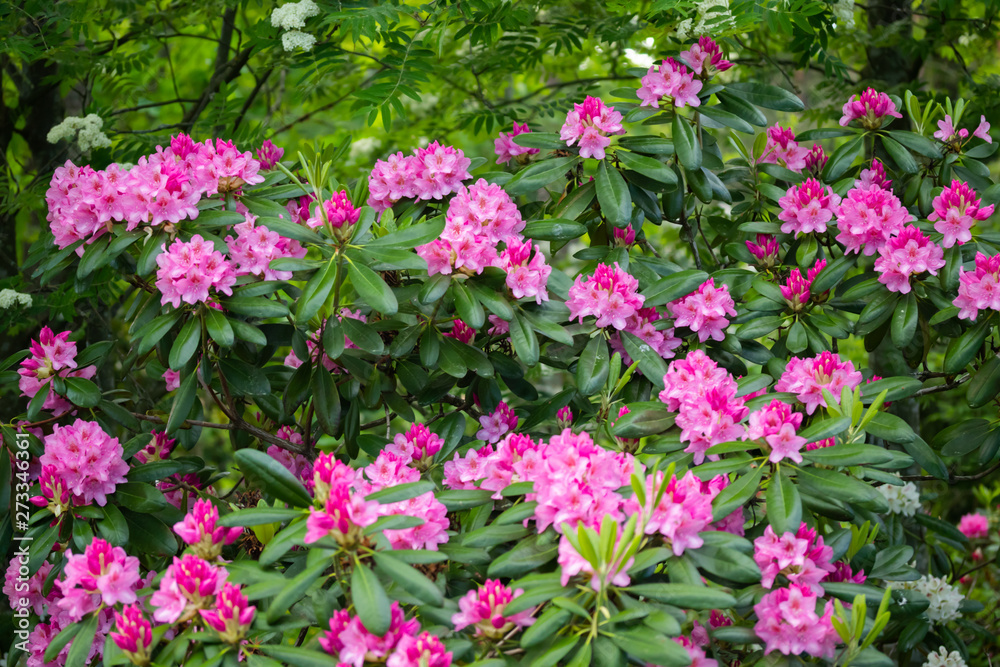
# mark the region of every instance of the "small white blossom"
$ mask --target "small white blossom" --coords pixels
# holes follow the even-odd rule
[[[958,590],[942,578],[931,575],[924,575],[918,580],[910,582],[904,582],[900,584],[901,588],[915,591],[927,597],[930,603],[927,613],[929,620],[933,623],[944,623],[960,617],[959,607],[964,597]]]
[[[306,19],[320,14],[320,8],[311,0],[302,0],[299,2],[287,3],[280,7],[274,9],[271,16],[271,22],[273,27],[289,30],[297,30],[305,27]]]
[[[0,291],[0,310],[5,310],[17,306],[31,307],[32,303],[32,297],[28,294],[20,293],[12,289],[4,289]]]
[[[95,114],[90,114],[85,117],[68,117],[59,124],[51,128],[47,136],[48,142],[53,144],[65,139],[71,140],[75,137],[81,151],[87,152],[93,148],[108,147],[112,145],[110,139],[102,132],[103,120]]]
[[[282,34],[282,42],[285,51],[291,51],[299,49],[310,51],[317,41],[314,35],[297,30],[291,30]]]
[[[946,648],[942,646],[937,651],[929,653],[923,667],[968,667],[958,651],[953,651],[949,653]]]
[[[901,514],[905,516],[912,517],[921,507],[918,489],[912,482],[908,482],[900,486],[884,484],[876,488],[884,496],[889,506],[889,513],[896,514]]]

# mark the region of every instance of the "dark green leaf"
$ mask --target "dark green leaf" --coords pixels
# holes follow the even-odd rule
[[[702,152],[693,128],[682,115],[676,114],[672,124],[673,139],[678,158],[685,169],[689,171],[699,170],[702,163]]]
[[[236,452],[235,459],[250,485],[294,506],[307,507],[312,503],[312,498],[298,479],[280,463],[266,453],[250,449],[243,449]]]
[[[385,635],[391,625],[390,606],[389,601],[384,589],[375,574],[366,566],[356,562],[351,577],[351,597],[357,614],[365,629],[374,635],[379,636]]]

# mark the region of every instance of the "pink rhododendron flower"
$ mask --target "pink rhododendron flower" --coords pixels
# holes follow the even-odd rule
[[[192,304],[208,302],[210,298],[209,290],[228,295],[232,295],[232,287],[236,281],[236,274],[231,263],[209,242],[196,233],[188,243],[178,239],[167,249],[163,243],[165,251],[156,256],[156,261],[158,266],[156,286],[161,292],[161,305],[169,303],[176,308],[180,307],[181,302]]]
[[[854,187],[863,190],[869,190],[874,186],[891,192],[891,187],[892,181],[888,179],[884,169],[884,165],[878,158],[874,158],[869,168],[862,170],[859,178],[854,181]]]
[[[771,526],[767,526],[763,535],[754,541],[754,559],[762,572],[762,585],[766,588],[771,588],[778,574],[783,575],[791,582],[810,590],[814,595],[823,595],[824,589],[819,583],[835,570],[831,562],[833,551],[813,529],[802,523],[795,533],[786,532],[779,537]]]
[[[415,182],[418,166],[417,162],[413,156],[405,156],[401,151],[383,160],[378,160],[369,177],[369,198],[367,203],[378,212],[391,208],[396,202],[402,199],[415,197],[417,192]]]
[[[312,491],[314,485],[313,476],[313,464],[309,459],[301,455],[271,444],[267,450],[267,454],[276,460],[297,478],[301,481],[308,491]],[[294,444],[303,444],[303,437],[289,426],[281,426],[276,435]]]
[[[45,561],[34,574],[22,580],[20,570],[22,566],[20,557],[12,557],[5,572],[4,584],[2,591],[7,598],[11,609],[16,612],[21,608],[28,609],[40,617],[45,615],[47,605],[52,602],[58,595],[58,588],[53,589],[47,596],[43,591],[45,582],[53,567],[51,563]]]
[[[120,603],[129,604],[137,601],[135,590],[140,581],[139,560],[126,554],[122,547],[112,547],[107,541],[96,537],[82,554],[73,554],[71,550],[66,551],[65,558],[64,577],[56,582],[62,595],[55,605],[67,613],[71,622],[77,622],[103,604],[109,606]]]
[[[615,111],[613,106],[607,106],[598,98],[588,96],[582,104],[574,104],[574,109],[567,114],[566,120],[560,131],[560,138],[570,146],[578,144],[581,157],[601,159],[605,158],[605,150],[610,144],[609,135],[624,134],[621,114]]]
[[[747,240],[745,243],[751,254],[757,259],[758,265],[764,268],[770,268],[778,264],[778,260],[780,252],[780,244],[775,236],[766,234],[757,234],[754,241]]]
[[[573,421],[573,412],[569,406],[564,406],[557,411],[557,423],[560,429],[564,429],[570,426]]]
[[[148,444],[133,455],[135,460],[140,463],[148,463],[167,459],[176,444],[176,439],[168,437],[164,431],[156,430],[151,432],[152,438]]]
[[[991,205],[980,208],[981,199],[967,183],[953,179],[950,187],[946,187],[933,201],[934,210],[927,218],[932,221],[936,221],[934,227],[936,231],[943,234],[942,246],[948,249],[956,244],[961,245],[972,240],[971,229],[977,221],[985,220],[993,214],[995,206]]]
[[[737,389],[736,382],[728,372],[707,356],[703,350],[693,350],[684,358],[671,362],[663,379],[665,387],[659,394],[659,399],[666,404],[670,411],[679,412],[685,404],[696,402],[709,390],[721,386],[735,395]]]
[[[508,433],[516,429],[518,419],[512,408],[506,402],[501,401],[494,412],[488,415],[485,414],[479,418],[480,428],[476,435],[477,439],[483,440],[491,444],[499,441]]]
[[[708,658],[703,647],[708,643],[707,633],[703,641],[695,643],[693,633],[691,638],[682,636],[672,638],[673,641],[681,645],[687,652],[692,661],[689,667],[718,667],[718,661]]]
[[[548,278],[553,268],[546,263],[544,254],[529,239],[524,241],[509,239],[505,250],[501,252],[499,266],[507,272],[506,283],[515,299],[532,298],[539,304],[549,299],[547,287]]]
[[[72,332],[66,331],[56,334],[48,327],[42,327],[37,340],[33,339],[29,349],[31,355],[21,361],[18,371],[19,379],[19,388],[24,397],[31,399],[56,376],[64,378],[75,377],[90,379],[96,374],[96,366],[88,366],[79,370],[76,360],[77,352],[76,343],[68,340]],[[58,394],[50,388],[41,409],[60,414],[74,409],[72,403]]]
[[[658,109],[660,101],[664,98],[668,98],[668,104],[678,108],[686,106],[700,106],[701,101],[697,94],[702,90],[703,83],[695,78],[693,73],[688,71],[687,67],[673,58],[669,58],[662,61],[659,66],[653,65],[641,79],[641,87],[637,90],[637,95],[641,101],[640,106],[651,106]],[[700,47],[699,52],[693,59],[701,58]]]
[[[867,579],[863,569],[855,573],[849,564],[843,561],[839,561],[833,564],[834,570],[827,575],[826,581],[831,582],[843,582],[860,584],[864,583]]]
[[[829,159],[821,145],[814,143],[808,154],[805,158],[805,169],[811,173],[818,176],[824,169]]]
[[[228,574],[224,568],[212,565],[194,554],[186,554],[181,557],[174,557],[173,562],[167,569],[160,582],[160,588],[152,594],[149,603],[157,608],[152,616],[158,622],[171,624],[194,617],[198,610],[211,608],[215,601],[215,596],[222,590]]]
[[[439,436],[428,429],[426,425],[414,422],[406,433],[399,433],[394,436],[394,441],[385,447],[385,451],[392,453],[408,464],[414,461],[423,461],[428,462],[444,446],[444,440]]]
[[[324,452],[317,460],[314,467],[314,491],[316,504],[311,508],[307,523],[307,530],[304,540],[305,544],[312,544],[327,536],[331,537],[340,545],[355,545],[360,539],[364,529],[378,519],[378,510],[375,503],[370,503],[364,500],[365,493],[359,491],[359,479],[356,471]]]
[[[706,36],[701,36],[698,41],[687,50],[680,53],[679,57],[697,74],[707,79],[716,72],[725,71],[732,67],[732,63],[724,59],[719,45],[712,39]]]
[[[843,387],[852,390],[862,382],[862,376],[850,361],[843,361],[833,352],[825,351],[813,358],[802,358],[794,357],[789,361],[783,374],[773,389],[778,392],[789,392],[797,394],[797,400],[805,405],[807,414],[813,414],[818,406],[828,407],[821,391],[826,388],[838,401]]]
[[[837,222],[839,233],[835,239],[846,246],[845,252],[863,253],[867,255],[873,255],[884,247],[889,238],[900,233],[905,224],[913,220],[912,216],[902,205],[897,197],[890,191],[873,184],[866,189],[856,188],[848,192],[847,197],[843,199],[837,211]]]
[[[116,645],[125,653],[127,658],[135,664],[144,664],[148,662],[150,657],[149,649],[152,639],[152,626],[143,614],[142,608],[136,604],[130,604],[124,608],[122,613],[114,612],[117,632],[111,632],[110,636]]]
[[[699,533],[710,529],[712,521],[712,501],[720,489],[718,485],[705,485],[689,470],[681,479],[674,475],[667,481],[662,471],[658,471],[653,475],[647,475],[645,480],[646,498],[645,505],[640,505],[634,495],[625,504],[624,510],[627,515],[639,514],[647,535],[659,534],[676,556],[681,556],[688,549],[698,549],[704,542]],[[652,504],[663,489],[658,504]]]
[[[886,93],[876,92],[873,88],[869,88],[859,95],[852,95],[844,105],[842,111],[843,115],[838,123],[845,127],[854,120],[858,120],[865,129],[872,130],[880,128],[883,124],[887,116],[898,118],[903,117],[897,110],[895,104]]]
[[[521,481],[529,481],[539,460],[537,453],[540,444],[533,441],[529,436],[509,432],[496,446],[486,445],[479,449],[469,449],[464,457],[456,453],[452,461],[446,462],[444,466],[444,485],[456,489],[482,489],[495,491],[494,498],[498,499],[502,498],[501,491],[511,484]]]
[[[806,167],[806,159],[811,151],[801,146],[795,141],[795,135],[791,128],[782,128],[779,123],[767,129],[767,142],[762,156],[758,159],[757,163],[765,163],[782,164],[790,170],[798,172]]]
[[[428,632],[423,632],[419,636],[403,635],[393,652],[386,661],[386,667],[449,667],[452,662],[452,653],[448,651],[439,638]]]
[[[244,637],[252,622],[256,607],[250,606],[247,598],[236,584],[225,583],[221,592],[217,595],[215,607],[210,610],[201,609],[199,612],[206,625],[218,633],[223,642],[231,644],[236,644]]]
[[[937,270],[945,266],[942,249],[927,237],[915,226],[906,226],[897,237],[889,239],[880,251],[880,257],[876,259],[874,267],[880,274],[878,279],[891,291],[905,294],[911,292],[910,277],[926,272],[936,276]]]
[[[443,483],[447,488],[469,490],[481,488],[476,483],[485,477],[487,465],[490,457],[495,453],[493,448],[489,444],[479,449],[469,449],[464,456],[456,452],[452,460],[445,462],[443,467],[444,475]]]
[[[781,228],[782,233],[806,234],[815,232],[824,234],[828,222],[833,219],[841,199],[829,186],[825,188],[817,180],[810,178],[800,184],[790,187],[785,196],[778,199],[782,210],[778,217],[783,221]]]
[[[937,123],[939,130],[933,133],[934,137],[945,143],[950,143],[956,140],[964,139],[968,137],[968,131],[964,129],[960,130],[956,130],[950,115],[945,115],[944,119],[938,121]]]
[[[816,277],[826,266],[826,260],[820,259],[812,268],[807,271],[807,276],[803,276],[800,269],[796,267],[791,272],[785,284],[780,287],[781,293],[793,312],[800,312],[810,300],[812,284]]]
[[[453,615],[452,619],[456,632],[470,626],[475,626],[475,636],[482,636],[492,639],[500,639],[516,627],[528,627],[536,620],[533,616],[534,607],[508,616],[504,612],[505,605],[524,593],[523,589],[513,590],[498,580],[488,578],[481,587],[475,590],[471,590],[459,600],[459,612]]]
[[[985,115],[981,115],[980,122],[973,134],[976,137],[980,138],[988,143],[992,144],[992,138],[989,132],[991,126],[985,119]]]
[[[989,523],[988,519],[985,515],[977,513],[963,515],[958,525],[958,529],[969,539],[980,539],[988,537],[989,531]]]
[[[539,153],[539,148],[529,148],[523,147],[514,142],[513,138],[524,133],[530,133],[531,131],[527,123],[520,125],[515,121],[511,132],[507,133],[501,132],[499,136],[495,141],[495,152],[497,156],[496,164],[503,164],[521,155],[530,155]]]
[[[725,328],[730,324],[726,316],[736,317],[735,304],[730,294],[728,285],[715,286],[714,278],[710,278],[694,292],[667,305],[675,319],[675,327],[687,327],[697,334],[701,342],[711,339],[719,341],[725,339]]]
[[[477,331],[460,319],[456,319],[453,323],[452,329],[442,334],[445,337],[449,337],[467,344],[471,344]]]
[[[180,372],[168,369],[163,372],[162,378],[165,382],[166,391],[172,391],[178,389],[180,385]]]
[[[268,139],[264,141],[257,154],[261,169],[268,170],[274,169],[284,155],[284,149],[277,146]]]
[[[744,439],[758,441],[763,441],[762,448],[766,451],[770,451],[769,460],[775,464],[786,458],[800,464],[803,460],[800,451],[806,443],[806,439],[795,434],[802,422],[802,414],[793,411],[791,406],[775,398],[766,406],[751,413],[749,419]]]
[[[961,309],[957,317],[963,319],[976,320],[980,309],[1000,310],[1000,254],[990,257],[978,252],[975,259],[975,270],[967,271],[960,267],[959,272],[959,280],[958,295],[952,303]]]
[[[104,432],[98,423],[78,419],[70,426],[54,425],[52,433],[44,438],[45,453],[39,458],[42,467],[51,466],[53,475],[72,496],[74,505],[86,505],[95,503],[103,507],[107,502],[107,496],[113,493],[118,485],[125,482],[129,467],[123,459],[123,449],[117,438],[112,438]]]
[[[335,611],[329,622],[329,631],[324,632],[318,640],[321,647],[330,654],[340,663],[358,667],[362,667],[366,660],[377,661],[386,659],[394,650],[404,637],[415,637],[421,628],[417,619],[406,620],[403,612],[398,602],[393,601],[390,608],[390,627],[384,636],[373,635],[366,629],[357,616],[351,616],[348,611],[343,609]]]
[[[238,276],[245,275],[254,275],[266,280],[290,280],[293,275],[292,271],[271,269],[270,265],[273,260],[286,257],[293,258],[304,258],[307,251],[298,241],[284,237],[262,225],[258,225],[255,216],[247,214],[245,222],[235,225],[232,230],[238,234],[235,238],[231,236],[225,237],[234,274]]]
[[[655,323],[663,319],[663,315],[655,308],[640,308],[633,315],[626,319],[626,326],[621,330],[639,338],[664,359],[672,359],[675,355],[674,350],[682,344],[681,339],[676,337],[673,328],[663,329],[658,329]],[[632,359],[625,349],[620,332],[615,332],[611,337],[609,342],[613,351],[620,353],[624,363],[631,365]]]
[[[232,142],[217,138],[214,147],[210,141],[205,142],[212,152],[212,164],[218,177],[218,192],[229,192],[241,189],[244,184],[252,185],[264,182],[264,177],[259,175],[260,163],[252,158],[252,154],[248,151],[241,153]]]
[[[315,212],[304,222],[310,229],[316,229],[328,223],[335,229],[340,229],[356,224],[360,218],[361,209],[354,206],[350,200],[346,191],[342,190],[332,194],[330,198],[322,202],[320,206],[316,207]]]
[[[204,559],[211,561],[219,558],[223,545],[230,544],[236,541],[243,532],[243,527],[226,528],[218,525],[219,513],[215,505],[206,499],[197,499],[183,521],[176,523],[173,528],[183,541],[192,548],[192,552]]]
[[[570,311],[570,321],[577,319],[582,323],[584,317],[592,315],[597,318],[596,327],[611,326],[620,330],[627,326],[627,320],[638,312],[645,298],[638,294],[638,281],[632,276],[619,267],[617,261],[613,267],[603,264],[598,265],[593,275],[586,277],[578,276],[569,291],[569,297],[566,304]]]
[[[439,545],[447,542],[449,522],[446,507],[435,496],[432,490],[419,496],[401,501],[383,504],[366,501],[369,510],[374,511],[376,517],[402,515],[416,517],[424,520],[423,524],[415,527],[402,529],[388,529],[383,532],[392,549],[438,550]],[[402,484],[419,481],[420,471],[404,463],[402,459],[387,451],[382,451],[372,464],[363,469],[366,478],[359,478],[354,482],[355,495],[367,496],[371,493]],[[331,512],[328,504],[327,513]]]
[[[832,658],[840,639],[832,625],[833,603],[827,600],[822,617],[817,614],[816,609],[819,598],[806,586],[793,584],[786,588],[780,588],[766,595],[753,607],[758,619],[753,631],[765,642],[765,654],[777,651],[785,655],[805,655]]]
[[[462,189],[462,181],[472,178],[467,170],[471,163],[462,150],[449,146],[442,146],[436,141],[423,148],[418,148],[413,152],[416,163],[414,182],[416,193],[416,198],[421,200],[438,199]]]

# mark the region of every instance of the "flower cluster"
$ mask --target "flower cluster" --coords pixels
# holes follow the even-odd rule
[[[745,431],[739,424],[748,412],[743,399],[736,397],[737,384],[730,374],[711,359],[701,350],[693,350],[685,358],[672,361],[663,379],[665,388],[659,393],[659,397],[667,406],[670,411],[677,412],[676,424],[682,428],[681,441],[690,443],[684,451],[693,453],[696,466],[704,461],[708,449],[717,444],[739,439]]]
[[[960,652],[955,650],[949,652],[946,647],[941,646],[935,651],[931,651],[927,656],[927,660],[923,663],[923,667],[968,667]]]
[[[989,520],[985,515],[977,513],[970,513],[961,517],[958,527],[959,531],[969,539],[982,539],[987,537],[989,533]]]
[[[876,259],[874,267],[879,273],[878,279],[891,291],[905,294],[911,291],[910,277],[926,272],[936,276],[937,270],[945,266],[942,248],[932,242],[915,226],[911,225],[903,228],[898,235],[888,240],[880,250],[880,257]]]
[[[62,596],[55,605],[67,613],[73,623],[103,605],[112,606],[119,603],[130,604],[137,600],[135,591],[141,579],[138,559],[129,555],[120,547],[112,547],[110,543],[100,538],[96,538],[81,554],[73,554],[71,550],[66,552],[64,577],[56,582]]]
[[[647,475],[645,482],[645,502],[642,506],[634,496],[627,501],[624,512],[628,515],[639,514],[646,535],[659,534],[667,547],[671,549],[675,556],[680,556],[688,549],[697,549],[705,543],[699,533],[711,529],[712,519],[712,501],[724,485],[723,475],[707,484],[703,482],[690,471],[680,478],[675,475],[666,480],[663,471],[657,471],[655,475]],[[659,496],[659,502],[653,503]]]
[[[933,623],[943,624],[961,617],[959,609],[964,597],[957,588],[948,583],[943,577],[936,577],[929,574],[921,576],[918,580],[902,582],[898,585],[903,589],[914,591],[926,597],[929,601],[930,605],[926,612],[928,619]]]
[[[975,268],[972,272],[960,267],[958,294],[953,304],[961,309],[957,317],[963,319],[976,320],[980,310],[993,310],[1000,311],[1000,254],[990,257],[978,252],[975,258]]]
[[[758,159],[758,163],[782,164],[790,170],[798,172],[806,167],[806,159],[811,151],[795,142],[795,135],[791,128],[782,128],[779,123],[767,129],[767,142],[762,156]]]
[[[645,299],[642,295],[638,295],[638,280],[619,267],[617,262],[612,266],[602,264],[598,265],[593,275],[586,277],[578,276],[570,290],[566,304],[570,311],[570,320],[578,319],[582,323],[584,317],[591,315],[597,317],[596,326],[601,327],[611,326],[620,330],[626,328],[629,319],[639,311]]]
[[[444,441],[441,437],[429,430],[425,424],[414,423],[406,433],[399,433],[394,436],[394,440],[384,450],[395,455],[408,464],[412,462],[429,464],[434,455],[443,447]]]
[[[33,339],[29,348],[30,356],[21,361],[19,371],[19,388],[24,396],[31,399],[55,377],[77,377],[87,379],[94,377],[97,369],[93,365],[79,369],[76,361],[77,351],[76,343],[69,340],[70,330],[56,334],[48,327],[42,327],[37,340]],[[49,388],[41,409],[63,414],[72,409],[72,404]]]
[[[140,463],[148,463],[167,459],[176,444],[176,440],[168,436],[164,431],[155,430],[150,433],[152,437],[147,445],[134,454],[133,458]]]
[[[339,545],[354,545],[360,541],[363,529],[376,521],[378,517],[376,504],[365,501],[362,493],[357,492],[361,482],[360,475],[353,468],[337,460],[330,453],[322,453],[314,463],[314,504],[307,519],[307,531],[304,540],[307,545],[330,535]]]
[[[688,71],[687,67],[672,57],[662,61],[660,66],[653,65],[641,79],[641,86],[636,93],[641,101],[640,106],[651,106],[657,109],[662,98],[668,98],[668,104],[678,108],[686,106],[700,106],[701,101],[698,95],[703,86],[702,81],[696,79],[693,73]],[[701,50],[700,46],[696,44],[691,50],[680,54],[683,59],[686,53],[690,60],[699,64],[694,73],[699,73],[703,70],[705,61],[711,58],[710,54]],[[721,51],[716,53],[721,60]]]
[[[844,105],[842,109],[843,115],[839,121],[840,125],[845,127],[853,121],[858,120],[866,130],[875,130],[882,126],[887,116],[898,118],[903,117],[897,110],[895,104],[886,93],[876,92],[873,88],[869,88],[859,95],[852,95]]]
[[[480,428],[475,437],[492,444],[502,439],[508,433],[512,433],[516,428],[519,419],[511,407],[502,400],[492,414],[484,414],[479,418]]]
[[[524,133],[530,133],[531,131],[527,123],[520,125],[514,121],[512,131],[508,133],[501,132],[499,136],[495,141],[495,152],[497,156],[496,164],[505,164],[511,159],[523,155],[529,155],[536,154],[541,151],[537,148],[529,148],[523,147],[514,142],[513,138]]]
[[[499,266],[507,272],[506,283],[515,299],[532,298],[539,304],[549,299],[547,287],[548,279],[553,268],[546,263],[544,255],[538,247],[534,246],[531,240],[507,240],[507,248],[500,253]]]
[[[621,332],[632,334],[641,340],[664,359],[672,359],[675,355],[674,350],[682,344],[681,339],[675,336],[673,328],[659,329],[655,323],[665,318],[656,308],[639,308],[633,315],[626,319],[626,325],[620,332],[616,331],[611,337],[609,341],[613,351],[620,353],[625,364],[631,365],[632,359],[625,349],[622,339]]]
[[[219,513],[215,505],[210,501],[203,499],[198,499],[183,520],[174,525],[174,530],[186,544],[190,546],[193,553],[205,560],[211,561],[220,557],[223,545],[234,543],[244,531],[242,527],[227,528],[218,525]]]
[[[805,158],[805,169],[810,173],[817,176],[823,171],[829,159],[821,145],[814,143],[808,154]]]
[[[707,79],[717,72],[722,72],[732,68],[732,63],[724,58],[720,47],[714,40],[706,36],[701,36],[689,49],[680,53],[679,57],[697,74]]]
[[[846,246],[845,252],[862,252],[866,255],[871,255],[881,250],[890,238],[900,233],[906,223],[914,219],[892,192],[879,186],[874,181],[866,188],[856,188],[849,191],[837,210],[837,221],[839,233],[835,239]]]
[[[601,99],[588,96],[582,104],[574,104],[574,109],[568,112],[566,120],[560,131],[560,138],[570,146],[578,144],[581,157],[602,160],[605,156],[605,150],[610,144],[609,135],[624,134],[621,114],[615,111],[613,107],[605,105]]]
[[[810,300],[812,283],[818,275],[826,266],[826,260],[821,259],[803,276],[799,268],[793,268],[785,284],[780,287],[781,294],[793,312],[800,312]]]
[[[122,613],[115,612],[115,624],[117,632],[109,633],[111,638],[133,663],[139,665],[148,664],[150,656],[149,648],[152,642],[152,627],[138,604],[132,604],[125,607]]]
[[[766,234],[757,234],[754,241],[748,240],[745,243],[747,248],[757,261],[758,265],[764,268],[771,268],[778,264],[780,249],[780,244],[775,236]]]
[[[934,226],[935,230],[943,235],[942,246],[947,248],[969,242],[972,238],[971,229],[977,221],[984,221],[994,213],[994,205],[980,207],[981,199],[967,183],[953,179],[950,187],[946,187],[933,201],[934,210],[927,218],[932,221],[937,221]]]
[[[896,484],[888,483],[875,487],[887,501],[889,508],[888,512],[892,514],[899,514],[910,517],[914,516],[922,507],[916,485],[911,482]]]
[[[369,204],[378,212],[384,211],[401,199],[414,198],[419,200],[442,199],[445,195],[458,191],[463,181],[471,178],[468,169],[471,163],[462,150],[442,145],[435,141],[425,148],[416,149],[413,156],[406,156],[401,152],[389,156],[386,161],[378,160],[369,177]]]
[[[716,287],[713,278],[709,278],[694,292],[668,304],[668,308],[675,319],[675,326],[688,328],[698,334],[699,341],[703,342],[709,339],[720,341],[725,338],[725,329],[730,324],[726,316],[736,317],[735,303],[726,284]]]
[[[191,305],[210,301],[210,290],[232,296],[232,287],[236,281],[236,273],[233,266],[213,244],[198,235],[194,235],[188,243],[177,239],[168,249],[163,245],[165,251],[156,256],[156,261],[158,266],[156,286],[161,293],[161,305],[169,303],[178,309],[182,301]]]
[[[812,358],[793,357],[788,363],[781,377],[775,385],[775,391],[795,393],[798,401],[806,406],[806,413],[813,414],[819,406],[828,407],[823,394],[823,389],[828,390],[834,397],[839,399],[843,387],[852,390],[862,382],[861,372],[856,371],[852,362],[841,360],[839,356],[829,351],[825,351]]]
[[[260,169],[271,170],[275,168],[279,163],[285,152],[283,148],[277,146],[268,139],[263,142],[261,147],[256,154],[260,165]]]
[[[328,223],[334,228],[338,230],[354,225],[360,218],[361,209],[354,206],[345,190],[332,193],[330,198],[324,201],[318,206],[313,214],[305,220],[305,225],[312,229],[318,228]]]
[[[751,413],[748,420],[748,424],[744,439],[761,442],[765,451],[770,450],[769,460],[774,464],[786,459],[799,463],[803,460],[800,452],[806,443],[806,439],[796,434],[802,422],[802,414],[794,411],[791,406],[775,398],[766,406]]]
[[[270,265],[273,260],[284,257],[297,258],[304,258],[307,251],[298,241],[286,238],[270,230],[266,226],[257,224],[256,216],[247,214],[245,222],[235,225],[232,230],[238,235],[234,238],[228,235],[225,240],[229,250],[229,259],[235,276],[248,275],[260,276],[265,280],[290,280],[293,275],[292,271],[271,269]],[[208,260],[204,258],[198,268],[200,269]]]
[[[382,531],[392,549],[438,550],[439,545],[447,542],[449,522],[445,505],[436,498],[432,490],[415,497],[400,501],[382,504],[366,501],[363,510],[367,522],[369,512],[375,519],[385,516],[407,516],[421,518],[425,523],[411,528],[389,529]],[[421,472],[415,467],[408,465],[405,459],[383,450],[373,462],[363,470],[365,478],[356,476],[353,486],[341,481],[340,486],[347,497],[337,502],[352,502],[355,496],[365,497],[375,492],[398,485],[419,481]],[[333,508],[328,502],[325,513],[330,514]],[[318,471],[320,467],[318,458],[314,468]],[[318,472],[316,488],[320,488]],[[346,470],[343,474],[346,479]]]
[[[861,171],[859,178],[854,181],[854,187],[862,190],[866,190],[870,189],[874,186],[890,192],[892,181],[886,176],[884,165],[878,158],[873,158],[870,167]]]
[[[58,488],[64,489],[72,498],[73,504],[80,506],[94,503],[105,507],[108,496],[114,492],[118,484],[124,483],[130,466],[123,460],[123,449],[117,438],[113,438],[104,432],[98,423],[77,419],[71,426],[54,425],[52,433],[44,438],[44,452],[40,459],[41,464],[51,479],[58,480]]]
[[[448,667],[451,663],[451,652],[446,652],[439,640],[425,632],[420,635],[420,623],[415,619],[406,620],[399,603],[394,601],[390,609],[390,627],[383,636],[374,635],[368,631],[357,616],[353,616],[346,610],[335,611],[329,622],[329,629],[319,637],[320,646],[337,660],[338,664],[362,667],[366,661],[385,661],[389,667],[409,667],[422,664],[428,667]],[[410,652],[415,654],[411,659]]]
[[[778,217],[783,221],[781,228],[782,233],[806,234],[811,233],[825,233],[828,222],[833,219],[841,199],[829,186],[825,188],[818,180],[810,178],[788,189],[785,196],[780,198],[778,202],[782,209]]]
[[[222,641],[231,644],[238,644],[245,636],[252,622],[257,607],[249,605],[249,600],[237,585],[225,583],[222,589],[217,595],[215,607],[208,610],[198,610],[206,625],[216,631]]]
[[[833,551],[831,547],[824,544],[822,536],[818,536],[815,530],[802,523],[795,533],[786,532],[779,537],[771,526],[767,526],[763,535],[754,541],[754,559],[762,572],[762,585],[766,588],[771,588],[779,574],[783,575],[792,583],[810,591],[817,595],[822,595],[824,590],[820,583],[836,569],[831,563]]]
[[[938,130],[932,135],[943,143],[959,148],[965,143],[969,136],[969,132],[966,128],[957,129],[950,115],[945,115],[944,119],[937,121]],[[982,139],[988,143],[992,144],[992,138],[989,134],[990,124],[985,120],[985,116],[981,115],[980,122],[976,129],[973,131],[972,135]]]
[[[832,658],[839,637],[832,625],[833,602],[827,601],[821,617],[817,612],[818,597],[808,586],[792,584],[787,588],[780,588],[764,596],[754,607],[758,620],[753,631],[765,642],[765,654],[777,651],[785,655],[806,655]]]
[[[525,592],[521,589],[513,590],[498,580],[487,579],[479,589],[470,591],[459,600],[459,612],[452,616],[452,622],[458,631],[470,626],[475,626],[475,636],[481,636],[491,639],[500,639],[516,627],[527,627],[534,623],[533,608],[505,616],[504,610],[507,604]]]

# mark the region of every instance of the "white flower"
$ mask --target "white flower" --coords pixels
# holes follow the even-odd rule
[[[51,128],[47,136],[48,142],[53,144],[65,139],[71,140],[75,137],[81,151],[85,152],[96,147],[108,147],[112,145],[110,139],[102,132],[103,120],[95,114],[90,114],[85,117],[68,117],[59,124]]]
[[[291,30],[286,32],[282,36],[282,42],[285,51],[292,51],[298,49],[309,51],[313,48],[317,40],[313,35],[297,30]]]
[[[944,578],[935,577],[931,575],[924,575],[918,580],[910,582],[904,582],[900,584],[901,588],[915,591],[927,597],[930,603],[927,613],[929,620],[933,623],[944,623],[960,617],[959,607],[964,597],[956,588],[947,583]]]
[[[303,28],[307,19],[320,13],[320,8],[311,0],[301,0],[300,2],[288,3],[273,10],[271,17],[272,26],[287,30],[295,30]]]
[[[853,30],[855,26],[854,7],[854,0],[838,0],[833,4],[832,11],[835,17],[836,24],[838,29],[849,30]]]
[[[20,293],[12,289],[4,289],[0,291],[0,309],[9,309],[16,305],[27,307],[32,306],[32,297],[28,294]]]
[[[949,653],[946,648],[942,646],[937,651],[929,653],[923,667],[968,667],[958,651],[953,651]]]
[[[916,486],[912,482],[908,482],[900,486],[884,484],[876,488],[884,496],[889,506],[889,513],[896,514],[900,514],[911,517],[921,508],[919,493]]]
[[[375,137],[361,137],[352,143],[349,154],[351,159],[356,159],[370,155],[375,150],[381,147],[382,143],[381,140]]]

